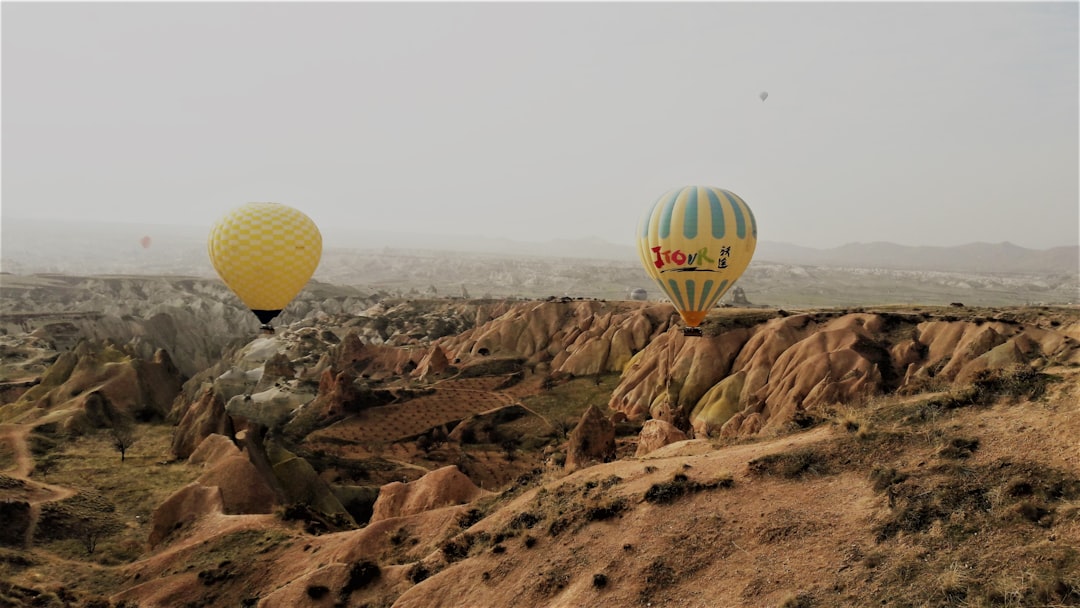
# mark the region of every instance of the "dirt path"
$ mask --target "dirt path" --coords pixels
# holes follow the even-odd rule
[[[26,439],[34,426],[15,424],[0,424],[0,442],[9,446],[14,455],[14,467],[2,473],[23,482],[26,490],[23,498],[30,505],[29,522],[24,537],[24,547],[28,549],[32,546],[32,542],[40,516],[42,505],[49,502],[61,501],[75,495],[77,491],[71,488],[31,480],[30,476],[36,466]]]
[[[34,463],[26,439],[32,427],[24,425],[4,423],[0,425],[0,444],[6,444],[10,446],[14,455],[15,464],[13,469],[3,471],[3,473],[15,478],[26,479],[33,469]]]

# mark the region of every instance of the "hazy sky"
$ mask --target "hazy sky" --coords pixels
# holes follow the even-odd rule
[[[956,245],[979,241],[1043,248],[1080,243],[1080,183],[1078,2],[1055,3],[490,3],[2,3],[2,218],[69,218],[209,226],[230,208],[249,201],[281,201],[307,212],[329,237],[348,229],[479,235],[535,241],[593,236],[631,245],[640,213],[667,189],[700,182],[739,193],[756,212],[760,239],[824,248],[851,242],[886,241],[909,245]]]

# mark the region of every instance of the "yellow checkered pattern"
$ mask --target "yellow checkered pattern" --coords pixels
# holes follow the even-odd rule
[[[208,253],[214,267],[222,279],[251,310],[282,310],[306,284],[319,264],[322,251],[321,234],[312,220],[300,211],[279,203],[250,203],[230,211],[212,227],[208,241]]]

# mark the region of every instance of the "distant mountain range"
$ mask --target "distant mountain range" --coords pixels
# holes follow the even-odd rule
[[[998,243],[974,243],[952,247],[906,246],[887,242],[853,243],[830,249],[816,249],[781,243],[759,242],[755,258],[780,263],[816,266],[878,268],[905,270],[932,270],[950,272],[1047,274],[1080,274],[1080,245],[1039,250],[1024,248],[1008,242]]]
[[[10,272],[42,272],[42,263],[54,269],[63,267],[68,259],[79,260],[79,272],[88,272],[87,265],[98,259],[104,261],[121,256],[136,262],[136,255],[155,273],[165,272],[170,261],[183,263],[173,272],[192,272],[205,261],[205,227],[28,220],[3,218],[0,246],[0,268]],[[975,243],[948,247],[908,246],[885,242],[853,243],[829,249],[819,249],[777,242],[759,241],[754,261],[805,266],[841,267],[954,272],[1080,275],[1080,245],[1035,250],[1008,243]],[[466,252],[507,256],[577,258],[600,260],[637,260],[637,251],[633,246],[614,244],[597,238],[535,242],[473,236],[433,235],[365,231],[343,232],[328,230],[323,232],[326,249],[397,249]],[[150,247],[142,247],[139,240],[144,236],[151,236]]]

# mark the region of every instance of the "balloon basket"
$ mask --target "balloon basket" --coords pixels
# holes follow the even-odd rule
[[[262,324],[259,328],[261,333],[266,334],[273,335],[275,332],[272,326],[268,324]]]
[[[703,330],[699,327],[683,327],[683,335],[690,337],[703,337]]]

